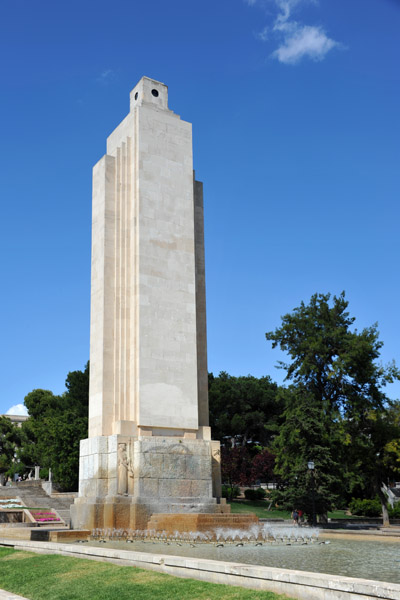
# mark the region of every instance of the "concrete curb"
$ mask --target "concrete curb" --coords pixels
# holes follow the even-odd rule
[[[29,600],[23,597],[4,590],[0,589],[0,600]]]

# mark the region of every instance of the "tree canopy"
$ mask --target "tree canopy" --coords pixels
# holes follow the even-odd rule
[[[31,391],[25,398],[25,403],[30,417],[22,426],[22,443],[19,453],[19,458],[22,464],[29,465],[37,464],[48,471],[51,467],[54,481],[64,490],[78,490],[79,462],[79,440],[87,437],[88,413],[89,378],[89,362],[83,371],[74,371],[69,373],[66,380],[66,392],[60,396],[54,395],[51,391],[39,389]]]
[[[268,376],[259,378],[251,376],[232,376],[225,372],[221,372],[218,377],[209,373],[209,391],[210,423],[214,439],[219,439],[222,444],[249,446],[259,445],[268,446],[278,429],[279,417],[283,409],[282,399],[278,392],[278,386]]]
[[[21,433],[18,427],[12,423],[10,419],[4,416],[0,416],[0,473],[11,477],[15,471],[15,457],[21,438]]]
[[[314,461],[318,513],[323,514],[357,485],[366,487],[367,481],[380,494],[383,463],[375,458],[388,445],[388,439],[394,432],[386,418],[389,402],[383,390],[387,383],[399,378],[399,371],[393,363],[385,367],[378,362],[382,345],[376,325],[357,331],[353,326],[355,319],[348,313],[348,303],[344,293],[331,299],[330,294],[314,294],[307,305],[303,302],[290,313],[283,316],[281,326],[265,335],[268,341],[288,354],[291,361],[278,363],[286,372],[286,380],[291,382],[286,398],[284,421],[274,446],[277,456],[276,471],[286,484],[277,493],[277,499],[286,504],[301,503],[310,496],[309,473],[306,466],[308,461]]]

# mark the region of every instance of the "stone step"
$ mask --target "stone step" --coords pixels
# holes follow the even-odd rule
[[[243,514],[239,515],[206,513],[176,513],[172,514],[160,513],[156,513],[151,516],[146,529],[160,531],[165,531],[171,534],[177,531],[181,532],[214,530],[218,528],[224,528],[247,529],[252,525],[258,523],[258,518],[253,514]]]
[[[73,502],[73,497],[63,497],[59,498],[50,496],[42,489],[40,485],[29,485],[26,483],[13,487],[0,486],[0,498],[15,498],[19,497],[26,506],[32,508],[37,508],[52,509],[56,511],[63,520],[68,528],[70,525],[70,506]]]

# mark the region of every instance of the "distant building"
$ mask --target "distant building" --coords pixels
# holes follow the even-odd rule
[[[5,417],[11,420],[11,422],[19,427],[21,427],[22,423],[26,421],[29,417],[30,416],[24,415],[16,415],[2,414],[0,417]]]

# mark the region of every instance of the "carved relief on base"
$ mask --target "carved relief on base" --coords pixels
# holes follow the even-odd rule
[[[118,467],[117,474],[118,472],[117,493],[120,495],[128,495],[133,493],[133,480],[134,476],[131,443],[118,443]]]

